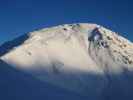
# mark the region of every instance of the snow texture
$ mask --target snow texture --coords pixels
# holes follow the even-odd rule
[[[133,100],[133,78],[132,74],[133,68],[133,43],[132,43],[118,34],[107,29],[99,25],[83,23],[77,24],[70,24],[60,25],[55,27],[42,29],[27,34],[4,44],[0,48],[0,59],[5,63],[9,65],[13,68],[23,72],[31,75],[36,78],[42,82],[50,84],[68,91],[70,91],[81,96],[86,97],[86,100],[90,99],[91,100],[119,100],[117,99],[126,100]]]

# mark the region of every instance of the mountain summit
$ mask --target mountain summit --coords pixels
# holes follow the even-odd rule
[[[93,24],[80,23],[78,24],[70,24],[60,25],[55,27],[47,28],[35,31],[24,35],[20,37],[6,43],[0,46],[0,59],[7,64],[18,70],[22,71],[29,74],[43,82],[46,82],[53,85],[70,91],[78,94],[87,98],[91,100],[119,100],[117,99],[126,100],[133,100],[133,85],[132,87],[133,81],[133,43],[132,43],[118,34],[107,29],[99,25]]]

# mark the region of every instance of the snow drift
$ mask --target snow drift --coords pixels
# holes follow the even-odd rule
[[[4,44],[0,47],[0,56],[1,61],[11,66],[15,69],[28,74],[32,75],[32,77],[36,78],[40,81],[63,89],[79,95],[91,100],[119,100],[117,99],[126,100],[133,100],[133,78],[132,74],[133,68],[133,44],[129,41],[122,37],[116,33],[109,30],[99,25],[93,24],[88,24],[82,23],[80,24],[70,24],[62,25],[50,28],[46,28],[29,33],[18,38],[8,42]],[[51,96],[54,94],[50,94]],[[44,92],[45,95],[45,89]]]

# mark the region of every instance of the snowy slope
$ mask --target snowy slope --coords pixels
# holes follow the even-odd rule
[[[82,96],[86,96],[92,100],[105,100],[109,99],[114,100],[121,99],[125,100],[126,99],[133,99],[133,78],[132,74],[133,66],[133,45],[131,42],[120,36],[116,33],[109,30],[101,26],[94,24],[88,24],[82,23],[80,24],[70,24],[62,25],[50,28],[43,29],[32,32],[10,42],[5,44],[0,47],[1,55],[1,60],[17,69],[32,75],[38,79],[43,82],[47,82],[48,84],[52,84],[54,85],[76,93]]]
[[[24,72],[20,70],[18,70],[9,65],[4,62],[0,60],[0,100],[54,100],[52,99],[61,100],[77,100],[86,99],[86,97],[80,96],[80,95],[70,91],[64,89],[45,82],[43,82],[29,74]]]

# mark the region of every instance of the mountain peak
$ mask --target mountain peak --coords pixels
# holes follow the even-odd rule
[[[40,80],[60,87],[77,93],[84,96],[88,96],[90,98],[96,98],[92,100],[97,100],[104,95],[108,96],[105,90],[108,90],[110,96],[115,92],[111,92],[117,89],[116,88],[121,90],[119,92],[125,93],[125,91],[128,91],[126,95],[130,96],[132,92],[129,92],[130,88],[127,89],[128,85],[130,85],[130,80],[132,82],[131,74],[133,70],[133,44],[129,41],[118,34],[107,29],[99,25],[93,24],[80,23],[78,24],[66,24],[34,31],[8,42],[4,44],[0,47],[0,59],[9,65],[13,66],[15,68],[25,72],[31,74],[36,77]]]
[[[132,52],[133,48],[133,44],[129,41],[118,34],[103,27],[99,25],[95,24],[82,23],[79,23],[75,24],[66,24],[53,27],[49,28],[46,28],[34,31],[24,35],[17,38],[12,41],[7,42],[1,46],[0,47],[0,56],[2,56],[11,51],[16,49],[18,46],[21,47],[24,45],[29,45],[29,44],[33,45],[37,43],[40,43],[40,46],[46,45],[50,43],[48,42],[55,41],[60,41],[65,43],[70,42],[78,41],[82,46],[83,47],[88,51],[89,45],[93,45],[95,50],[95,48],[96,48],[100,50],[100,48],[104,48],[104,49],[108,50],[115,60],[117,60],[121,62],[125,62],[125,64],[133,64],[133,54]],[[99,51],[95,52],[98,53],[98,52]]]
[[[92,60],[93,60],[99,64],[101,64],[100,60],[102,59],[102,61],[104,68],[107,68],[107,65],[109,66],[109,64],[105,64],[111,61],[111,62],[115,62],[115,65],[113,66],[122,65],[127,66],[129,67],[133,65],[133,51],[132,53],[133,48],[133,44],[129,41],[118,34],[103,27],[99,25],[95,24],[81,23],[79,23],[75,24],[66,24],[53,27],[49,28],[46,28],[38,30],[31,32],[13,40],[6,43],[0,47],[0,50],[2,58],[9,58],[8,56],[12,55],[14,56],[14,52],[18,54],[15,54],[16,55],[20,55],[19,52],[21,51],[26,53],[29,55],[33,54],[31,53],[32,51],[37,52],[33,50],[33,48],[45,50],[45,49],[50,47],[50,49],[52,44],[52,51],[60,48],[64,48],[69,47],[69,49],[79,48],[80,51],[81,49],[85,51],[90,55]],[[109,59],[105,59],[105,54],[109,57],[110,61],[107,60]]]

